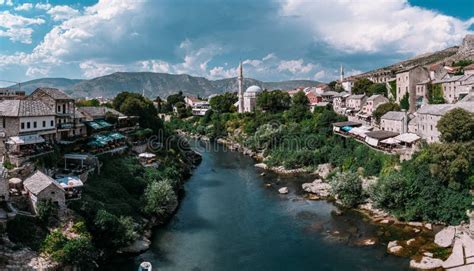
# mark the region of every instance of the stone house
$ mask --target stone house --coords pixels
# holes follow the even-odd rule
[[[55,88],[51,88],[41,87],[32,92],[26,99],[33,100],[40,100],[54,110],[56,115],[55,120],[57,128],[56,139],[58,140],[65,139],[69,137],[73,137],[74,126],[75,100],[71,97],[62,91]]]
[[[35,214],[37,214],[38,210],[38,204],[42,201],[50,201],[60,209],[60,210],[64,210],[66,208],[65,199],[65,190],[53,179],[42,172],[38,170],[35,173],[26,179],[23,184],[26,191],[30,200],[31,205]]]
[[[365,103],[367,99],[366,95],[364,94],[361,94],[357,95],[350,95],[346,100],[346,107],[355,111],[360,111]]]
[[[343,91],[334,96],[333,101],[333,110],[338,113],[340,113],[340,114],[344,112],[346,108],[346,99],[351,95],[347,92]]]
[[[55,113],[52,109],[42,102],[37,100],[1,100],[0,105],[0,150],[5,150],[5,144],[8,139],[14,136],[20,136],[36,134],[41,136],[45,139],[50,140],[54,139],[56,132],[55,117]]]
[[[439,142],[440,133],[437,127],[438,122],[441,118],[444,115],[453,109],[457,108],[461,108],[467,111],[474,113],[474,102],[460,102],[453,104],[432,104],[426,105],[422,107],[417,111],[418,131],[418,135],[429,143]]]
[[[91,121],[96,120],[105,119],[108,114],[115,117],[124,117],[125,115],[118,111],[114,109],[103,106],[87,106],[85,107],[80,107],[76,109],[82,114],[82,115],[86,122],[87,121]]]
[[[463,68],[464,72],[464,75],[474,75],[474,64],[469,64],[471,65],[466,66]]]
[[[406,112],[398,111],[389,111],[382,116],[380,120],[380,129],[384,131],[387,131],[399,133],[399,134],[406,133],[408,129],[407,126],[407,114]]]
[[[373,112],[376,110],[379,105],[386,103],[390,102],[389,101],[387,98],[382,95],[376,94],[377,95],[373,95],[368,98],[367,99],[365,104],[362,109],[362,113],[368,116],[372,116]]]
[[[428,70],[420,66],[417,66],[409,68],[400,71],[396,73],[396,84],[397,88],[396,93],[397,93],[396,102],[399,103],[408,92],[409,98],[409,112],[412,113],[416,111],[416,84],[420,82],[425,81],[430,79]]]

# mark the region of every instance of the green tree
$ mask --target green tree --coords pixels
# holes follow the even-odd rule
[[[427,86],[427,92],[428,100],[429,104],[441,104],[445,103],[445,101],[443,95],[442,85],[440,83],[436,84],[428,83]]]
[[[177,205],[177,197],[171,185],[167,181],[163,180],[164,181],[153,182],[149,184],[146,190],[144,195],[145,201],[144,212],[151,215],[157,215],[162,216],[173,211],[172,207]]]
[[[210,99],[209,103],[212,109],[220,113],[224,113],[235,112],[237,108],[233,105],[237,102],[238,98],[236,94],[237,93],[232,93],[229,92],[214,96]]]
[[[345,172],[343,173],[338,173],[331,179],[330,183],[333,194],[334,193],[344,206],[349,207],[354,207],[361,202],[363,198],[362,191],[362,182],[358,174],[350,172]]]
[[[96,99],[91,99],[89,100],[83,99],[78,101],[74,104],[78,107],[93,106],[100,106],[100,102]]]
[[[184,100],[185,98],[181,90],[177,94],[173,94],[168,96],[167,98],[167,102],[170,106],[174,106],[176,103],[180,102],[184,103],[185,102]]]
[[[38,211],[38,219],[44,223],[47,224],[51,217],[57,215],[58,209],[52,202],[51,200],[41,200],[40,202],[39,200],[37,207]]]
[[[379,105],[373,113],[373,116],[377,123],[380,123],[380,118],[386,113],[390,111],[400,111],[401,109],[399,105],[395,103],[390,102],[388,103],[387,103]]]
[[[400,105],[401,109],[403,109],[408,110],[410,105],[409,102],[409,94],[408,92],[406,93],[405,94],[400,101]]]
[[[438,122],[437,127],[441,134],[441,140],[445,142],[463,142],[470,141],[474,140],[474,113],[472,113],[460,108],[455,108],[449,112],[444,115]]]
[[[367,94],[370,86],[374,84],[373,82],[366,78],[363,78],[359,79],[354,82],[354,86],[352,89],[352,93],[355,94]]]
[[[262,92],[257,96],[256,104],[258,108],[264,111],[268,111],[273,113],[285,111],[289,108],[291,103],[291,99],[287,91],[276,90],[270,91],[266,90]]]
[[[133,241],[132,237],[135,236],[130,234],[134,227],[131,220],[122,219],[102,209],[97,212],[94,221],[93,231],[95,239],[95,243],[100,247],[109,248],[118,248],[128,244],[129,242]]]
[[[304,92],[303,91],[299,91],[293,96],[290,108],[287,112],[288,113],[288,117],[289,119],[294,121],[299,122],[306,118],[307,118],[311,115],[309,111],[309,101]]]
[[[367,95],[369,96],[378,94],[380,95],[387,96],[387,91],[386,84],[384,83],[374,83],[369,86],[367,90]]]
[[[158,116],[158,112],[154,105],[152,101],[148,99],[137,93],[123,92],[116,96],[113,102],[114,108],[119,111],[126,115],[139,117],[139,123],[142,128],[150,128],[156,133],[163,129],[163,124],[162,120]]]

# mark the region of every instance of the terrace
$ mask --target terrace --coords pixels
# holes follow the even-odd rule
[[[44,138],[36,134],[31,135],[16,136],[10,137],[6,143],[7,148],[7,152],[10,158],[12,163],[18,165],[27,160],[53,152],[53,146],[45,141]]]

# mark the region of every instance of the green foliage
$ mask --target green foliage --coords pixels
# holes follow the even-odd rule
[[[40,248],[42,242],[47,234],[47,230],[41,222],[37,218],[17,215],[14,219],[8,220],[7,225],[7,231],[9,239],[14,243],[24,245],[36,250]]]
[[[453,66],[458,67],[458,66],[460,67],[464,67],[469,65],[474,64],[474,61],[469,59],[463,59],[453,63]]]
[[[410,107],[409,100],[409,94],[408,92],[406,93],[405,94],[400,101],[400,108],[405,110],[409,110],[409,105]]]
[[[356,80],[352,89],[352,94],[367,94],[369,91],[369,87],[371,87],[374,83],[368,79],[366,78],[362,78],[357,80]]]
[[[184,118],[188,117],[192,115],[191,108],[186,106],[187,105],[183,102],[177,102],[174,106],[176,107],[177,115],[180,118]]]
[[[96,99],[92,99],[86,100],[87,99],[83,99],[78,101],[74,104],[78,107],[95,106],[100,106],[100,102]]]
[[[445,142],[465,142],[474,140],[474,113],[472,113],[460,108],[456,108],[445,114],[438,122],[437,127],[441,134],[441,139]]]
[[[373,111],[373,116],[377,123],[380,123],[380,120],[382,116],[386,113],[390,111],[400,111],[401,109],[399,105],[395,103],[391,102],[390,102],[378,106],[374,112]]]
[[[429,104],[441,104],[445,103],[445,101],[443,95],[442,85],[440,83],[436,84],[428,83],[427,88],[427,92],[428,100]]]
[[[182,92],[180,90],[177,94],[173,94],[168,96],[167,99],[167,104],[171,106],[171,107],[175,105],[176,105],[176,103],[180,102],[184,103],[185,98]]]
[[[113,103],[114,108],[119,111],[126,115],[135,116],[139,116],[139,123],[142,128],[147,128],[152,129],[156,133],[163,129],[163,125],[162,121],[158,116],[158,112],[153,104],[154,103],[150,100],[137,93],[123,92],[115,96]]]
[[[137,237],[137,235],[134,229],[133,220],[129,218],[122,217],[118,217],[100,208],[95,217],[93,226],[91,232],[95,238],[95,243],[97,247],[108,248],[114,248],[116,249],[126,245]]]
[[[266,111],[273,112],[273,113],[285,111],[289,108],[291,103],[291,99],[288,92],[279,90],[267,91],[266,90],[258,94],[256,102],[257,107],[261,110]]]
[[[174,211],[170,208],[177,205],[177,197],[171,185],[167,181],[163,180],[164,181],[153,182],[149,184],[145,192],[145,201],[144,212],[152,215],[159,215],[161,216],[171,211]]]
[[[38,219],[44,223],[47,224],[50,218],[56,215],[57,215],[58,210],[57,206],[53,204],[51,200],[40,200],[37,205]]]
[[[209,102],[210,105],[212,109],[218,112],[223,113],[235,112],[236,110],[234,104],[237,102],[238,98],[236,93],[232,93],[228,92],[221,95],[217,95],[211,98]]]
[[[15,166],[15,165],[10,162],[10,161],[6,159],[5,161],[4,159],[3,165],[6,169],[10,170],[16,167]]]
[[[380,94],[379,95],[387,96],[387,91],[386,84],[384,83],[373,83],[375,84],[371,84],[367,89],[367,91],[366,95],[369,96]]]
[[[293,96],[290,108],[287,112],[287,115],[290,120],[298,122],[302,121],[302,120],[307,118],[310,116],[309,107],[309,101],[304,92],[303,91],[299,91]]]
[[[345,172],[343,173],[339,173],[334,176],[330,181],[331,188],[333,192],[345,207],[354,207],[359,204],[363,200],[362,189],[362,182],[360,178],[356,173]]]
[[[46,237],[40,251],[48,255],[54,260],[60,263],[74,265],[82,267],[93,267],[93,262],[97,257],[97,253],[95,248],[92,243],[89,235],[85,234],[80,235],[77,237],[69,239],[59,230],[55,229]]]

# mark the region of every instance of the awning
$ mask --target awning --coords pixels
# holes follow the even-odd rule
[[[340,130],[346,131],[344,132],[348,132],[354,128],[350,126],[344,126],[340,128],[342,129]]]
[[[71,188],[82,187],[83,185],[83,183],[78,176],[67,176],[62,178],[56,179],[56,182],[62,186],[64,188]]]
[[[112,126],[111,124],[103,120],[95,120],[97,121],[92,121],[86,122],[86,125],[90,127],[95,130],[98,130],[108,128]]]
[[[152,158],[156,157],[156,155],[152,153],[148,153],[146,152],[144,153],[140,153],[138,156],[141,158]]]
[[[40,135],[34,134],[34,135],[14,136],[9,138],[9,140],[5,143],[9,144],[16,145],[23,145],[34,144],[43,143],[46,141]]]
[[[65,154],[64,157],[65,159],[78,160],[86,160],[90,158],[91,158],[91,156],[87,154],[71,153],[67,154]]]
[[[127,138],[123,135],[123,134],[115,132],[108,135],[108,136],[116,140],[123,139]]]
[[[348,132],[351,134],[353,134],[364,138],[366,137],[366,133],[368,132],[367,130],[360,128],[356,127],[352,129]]]
[[[380,143],[391,145],[395,145],[400,143],[401,142],[393,138],[387,138],[389,139],[382,140]]]
[[[417,135],[412,133],[404,133],[395,137],[395,139],[400,141],[403,142],[408,143],[412,143],[420,139],[421,138]]]

